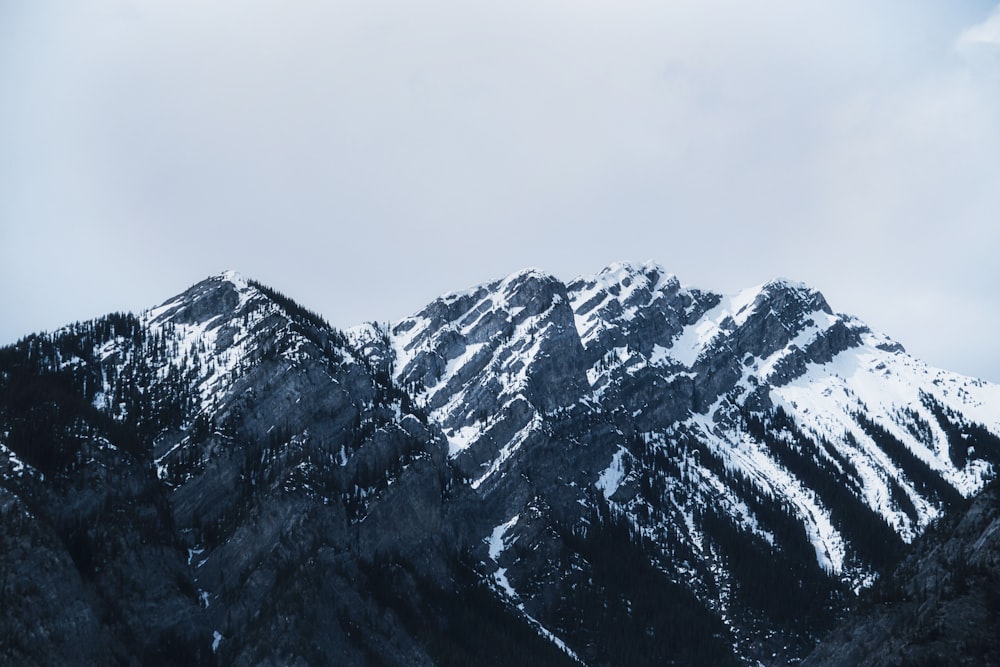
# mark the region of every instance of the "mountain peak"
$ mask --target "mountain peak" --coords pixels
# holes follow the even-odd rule
[[[652,260],[648,260],[640,264],[628,261],[615,262],[605,267],[592,278],[582,276],[573,282],[586,281],[592,281],[606,288],[618,286],[628,287],[634,282],[638,280],[644,281],[650,291],[655,292],[667,285],[680,285],[676,276],[668,271],[660,264]]]
[[[550,274],[537,267],[527,267],[510,274],[500,281],[504,284],[518,282],[525,280],[551,280],[555,278]]]
[[[236,309],[245,299],[250,288],[249,282],[233,270],[208,277],[149,311],[145,314],[151,322],[171,320],[178,323],[192,324],[207,321]]]
[[[760,292],[773,298],[777,295],[788,295],[798,302],[803,308],[816,311],[821,311],[828,314],[834,313],[822,293],[806,283],[778,277],[760,286]]]
[[[237,271],[230,269],[224,271],[216,276],[217,279],[230,283],[239,288],[247,286],[250,281]]]

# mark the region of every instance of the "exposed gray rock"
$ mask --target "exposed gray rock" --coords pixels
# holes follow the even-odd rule
[[[803,667],[858,665],[881,666],[938,664],[959,665],[1000,665],[1000,639],[995,630],[1000,607],[1000,490],[994,485],[979,496],[962,512],[939,522],[920,540],[897,568],[865,595],[862,604],[802,662]]]

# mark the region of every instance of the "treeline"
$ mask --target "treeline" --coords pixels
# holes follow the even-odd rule
[[[167,330],[148,331],[134,315],[117,313],[84,323],[75,323],[55,333],[31,336],[0,350],[0,417],[8,430],[7,443],[23,459],[47,474],[73,466],[81,439],[105,438],[112,444],[135,454],[145,449],[162,430],[182,426],[198,406],[193,386],[199,372],[198,355],[182,359],[179,364],[167,363],[176,357],[177,345]],[[97,354],[112,340],[117,344],[103,358]]]
[[[799,429],[789,415],[779,407],[770,414],[759,414],[746,411],[743,416],[748,433],[758,441],[764,444],[779,463],[788,469],[808,487],[816,492],[824,508],[829,511],[833,525],[847,540],[864,564],[868,564],[881,571],[895,564],[902,555],[905,544],[885,519],[871,509],[859,496],[858,473],[843,457],[836,458],[844,470],[839,470],[821,451],[819,445]],[[911,502],[902,489],[894,490],[893,498],[898,502]],[[826,444],[822,451],[832,451],[833,447]]]
[[[855,420],[879,448],[888,455],[894,464],[916,488],[921,494],[925,495],[937,504],[949,509],[958,505],[962,500],[961,494],[925,462],[914,454],[909,448],[881,426],[862,413],[858,412],[852,415]],[[914,507],[910,518],[916,518],[916,512]]]
[[[948,441],[950,458],[957,468],[964,468],[970,455],[970,449],[973,454],[991,463],[996,467],[1000,467],[1000,439],[981,424],[967,421],[958,413],[937,401],[931,394],[921,391],[920,396],[922,404],[931,411],[939,425],[946,435]]]

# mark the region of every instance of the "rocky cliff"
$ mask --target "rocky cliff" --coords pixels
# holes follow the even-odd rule
[[[854,665],[886,666],[899,665],[1000,665],[1000,641],[995,630],[1000,611],[1000,491],[995,483],[960,510],[936,523],[913,546],[902,562],[861,598],[846,618],[802,663],[803,667]]]

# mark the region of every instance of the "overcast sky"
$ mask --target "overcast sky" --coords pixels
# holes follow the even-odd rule
[[[209,275],[232,269],[272,285],[341,326],[404,317],[439,295],[534,265],[567,280],[619,260],[657,260],[686,284],[728,293],[779,276],[805,281],[824,292],[834,309],[857,315],[933,365],[1000,382],[1000,11],[995,1],[942,0],[502,0],[2,0],[0,15],[0,343],[114,310],[142,311]]]

